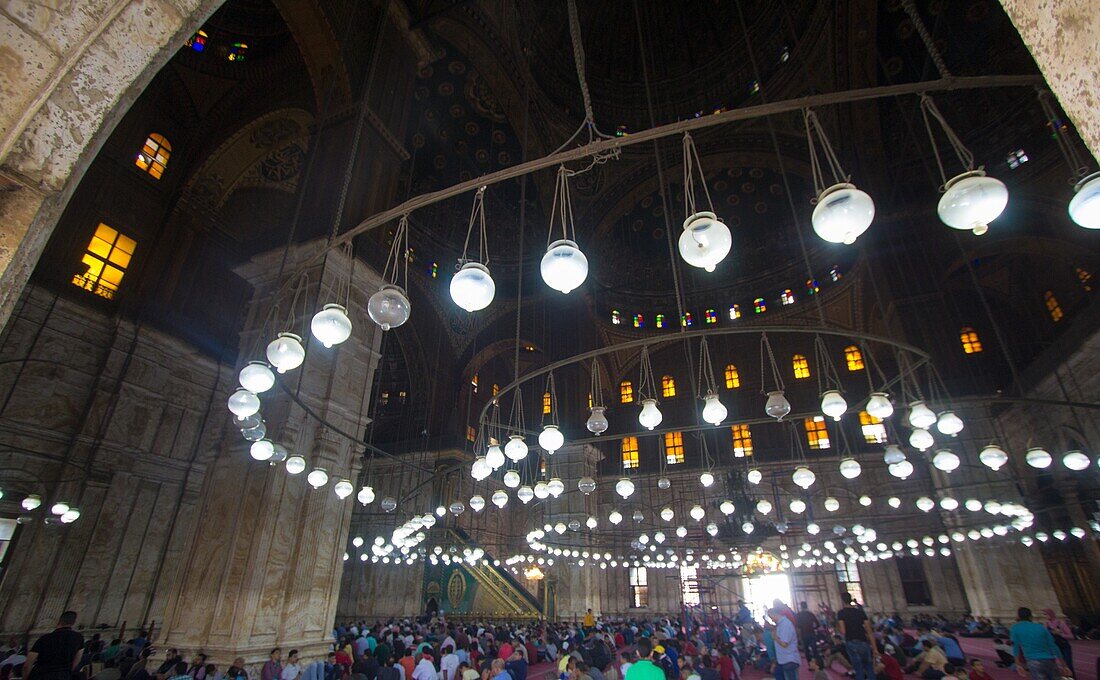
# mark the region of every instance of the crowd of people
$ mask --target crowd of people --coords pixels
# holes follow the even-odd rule
[[[87,640],[74,629],[77,614],[65,611],[54,631],[39,638],[28,651],[6,646],[0,650],[0,680],[389,680],[528,680],[533,666],[541,664],[533,680],[680,680],[742,680],[745,669],[756,668],[778,680],[795,680],[803,668],[817,680],[850,677],[859,680],[904,680],[907,674],[923,680],[994,680],[979,659],[965,657],[958,637],[991,637],[998,665],[1035,680],[1058,680],[1072,675],[1074,630],[1049,609],[1043,622],[1033,621],[1031,611],[1022,607],[1013,626],[971,617],[954,622],[942,617],[919,617],[905,622],[898,614],[869,616],[852,600],[837,612],[821,605],[815,613],[803,601],[796,611],[777,599],[758,622],[742,601],[732,616],[598,620],[590,609],[579,622],[518,621],[458,622],[434,615],[415,620],[343,623],[334,628],[331,650],[324,659],[301,660],[297,650],[272,649],[262,667],[249,669],[241,657],[222,670],[197,652],[188,660],[174,648],[155,656],[147,631],[125,641],[93,635]]]

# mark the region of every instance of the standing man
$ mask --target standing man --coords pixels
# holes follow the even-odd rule
[[[653,651],[652,641],[648,638],[639,638],[636,644],[636,651],[638,655],[638,660],[631,664],[623,680],[667,680],[664,670],[655,664],[652,659]]]
[[[776,626],[773,638],[775,644],[776,680],[797,680],[800,661],[797,634],[793,621],[779,607],[774,607],[767,612],[771,619],[776,622]]]
[[[56,629],[40,637],[31,648],[24,663],[23,676],[29,680],[69,680],[78,667],[83,654],[84,641],[83,636],[72,628],[78,616],[75,611],[66,611],[60,615]]]
[[[874,680],[873,656],[878,656],[877,647],[869,619],[861,609],[856,607],[854,598],[849,596],[847,604],[837,613],[837,626],[839,631],[843,635],[848,656],[853,668],[855,680]]]
[[[816,656],[816,633],[818,626],[818,621],[816,616],[809,610],[806,602],[802,601],[799,606],[799,610],[796,615],[797,632],[800,639],[801,645],[807,659],[808,660]]]
[[[1070,675],[1060,651],[1051,633],[1044,625],[1033,622],[1031,609],[1022,606],[1018,611],[1018,620],[1009,631],[1016,663],[1017,674],[1027,679],[1029,672],[1032,680],[1056,680]]]

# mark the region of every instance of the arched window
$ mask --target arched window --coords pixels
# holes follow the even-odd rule
[[[1044,298],[1045,304],[1053,322],[1059,322],[1064,316],[1059,303],[1052,291],[1049,290],[1044,293]]]
[[[494,383],[493,383],[491,387],[491,392],[493,397],[495,397],[499,394],[500,388],[498,384]]]
[[[805,379],[810,377],[810,369],[807,358],[803,355],[795,354],[792,359],[792,365],[795,379]]]
[[[1079,281],[1086,292],[1092,291],[1091,284],[1092,273],[1081,267],[1076,267],[1076,273]]]
[[[639,458],[638,439],[634,436],[628,436],[621,439],[621,452],[623,468],[627,469],[639,467]]]
[[[139,168],[158,180],[162,177],[171,154],[172,147],[166,138],[158,133],[151,133],[147,138],[141,150],[138,154],[135,163]]]
[[[691,312],[686,312],[681,315],[681,325],[684,327],[688,327],[693,325],[693,317]]]
[[[785,289],[781,294],[780,298],[783,305],[789,305],[794,304],[795,300],[793,292],[791,289]]]
[[[472,391],[475,395],[478,391],[479,381],[478,374],[474,374],[471,379],[470,382],[472,389]]]
[[[588,393],[587,402],[587,407],[590,411],[592,409],[594,404],[593,397],[592,393],[590,392]]]
[[[735,457],[749,457],[753,455],[753,447],[749,425],[745,424],[731,425],[731,429],[733,444],[733,449]]]
[[[670,375],[666,375],[661,378],[662,396],[665,397],[672,397],[676,396],[676,387],[674,378]]]
[[[885,443],[887,440],[887,433],[882,420],[871,415],[866,411],[859,412],[859,418],[863,435],[867,443]]]
[[[826,449],[830,447],[830,441],[824,418],[823,416],[816,416],[805,419],[804,424],[806,432],[808,446],[812,449]]]
[[[705,324],[715,324],[717,321],[717,315],[714,309],[707,309],[705,312]]]
[[[665,314],[656,314],[656,327],[659,329],[664,328],[665,324]]]
[[[729,320],[736,320],[741,317],[741,313],[738,304],[732,304],[729,309]]]
[[[845,348],[844,352],[846,364],[849,371],[857,371],[862,370],[865,368],[861,352],[859,348],[853,345]]]
[[[544,392],[542,399],[542,414],[550,414],[552,409],[551,398],[551,394],[548,392]]]
[[[73,284],[107,299],[113,299],[133,255],[136,245],[136,241],[101,222],[97,227],[80,262],[85,266],[85,271],[74,276],[72,280]]]
[[[612,310],[611,315],[611,323],[614,325],[621,325],[621,316],[619,310]]]
[[[979,337],[976,331],[970,327],[963,327],[960,331],[960,340],[964,353],[971,354],[982,352],[982,345]]]
[[[684,463],[685,459],[682,432],[668,432],[664,434],[664,442],[666,461],[667,464],[677,464]]]
[[[806,289],[808,295],[813,295],[819,292],[820,288],[817,279],[808,279],[806,282]]]
[[[764,298],[756,298],[754,301],[754,310],[757,314],[766,312],[767,307]]]
[[[639,314],[635,314],[633,317],[633,324],[634,328],[640,328],[644,327],[644,320],[643,315]]]
[[[740,387],[740,383],[739,372],[734,364],[727,364],[724,373],[726,388],[729,389],[735,389]]]
[[[199,30],[187,41],[186,46],[197,52],[203,52],[209,37],[207,33],[203,30]]]
[[[622,404],[631,403],[634,401],[634,396],[632,382],[625,380],[620,383],[620,399]]]

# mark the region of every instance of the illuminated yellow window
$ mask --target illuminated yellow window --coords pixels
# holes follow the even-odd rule
[[[862,370],[865,368],[861,352],[859,348],[853,345],[846,347],[844,351],[847,367],[849,371],[857,371]]]
[[[621,441],[621,452],[623,468],[626,469],[639,467],[639,457],[638,440],[636,436],[624,437]]]
[[[622,381],[620,385],[620,393],[621,403],[632,403],[634,400],[634,396],[632,384],[630,381]]]
[[[390,396],[388,391],[382,391],[379,396],[380,405],[384,406],[388,405]]]
[[[887,440],[887,432],[882,420],[871,415],[866,411],[861,411],[859,415],[860,422],[863,435],[867,443],[885,443]]]
[[[676,394],[676,387],[674,378],[670,375],[666,375],[661,378],[662,392],[662,397],[674,397]]]
[[[810,448],[815,449],[826,449],[830,447],[830,440],[823,415],[805,419],[804,424],[807,436],[807,441]]]
[[[685,462],[683,439],[681,432],[669,432],[664,434],[664,443],[667,464],[679,464]]]
[[[407,397],[407,391],[403,390],[398,392],[398,402],[402,404],[406,403]]]
[[[82,258],[82,263],[87,269],[83,272],[75,275],[72,280],[73,284],[108,299],[112,299],[118,289],[126,269],[130,262],[136,246],[135,240],[100,222],[90,241],[86,252]]]
[[[795,379],[805,379],[810,377],[810,369],[807,358],[802,355],[793,355],[792,364],[794,374]]]
[[[551,400],[551,396],[549,392],[544,392],[542,399],[542,414],[550,414],[552,410]]]
[[[1092,291],[1091,282],[1092,274],[1088,271],[1081,267],[1076,267],[1076,273],[1079,281],[1085,291]]]
[[[587,399],[587,406],[590,411],[592,409],[594,404],[593,397],[592,393],[589,393]]]
[[[732,437],[733,441],[733,449],[735,457],[749,457],[753,455],[753,447],[749,425],[745,424],[741,424],[731,426]]]
[[[166,138],[158,133],[152,133],[147,138],[141,150],[137,155],[135,163],[139,168],[158,180],[162,177],[171,154],[172,147]]]
[[[500,390],[500,388],[498,384],[494,383],[491,388],[491,393],[494,397],[498,395]]]
[[[977,332],[972,327],[963,327],[960,331],[960,340],[964,353],[969,354],[980,353],[983,348]]]
[[[472,426],[467,426],[466,431],[466,439],[471,442],[475,441],[476,437],[476,429]]]
[[[1048,290],[1044,295],[1045,304],[1051,317],[1052,321],[1057,322],[1063,318],[1063,314],[1058,301],[1053,292]]]
[[[725,368],[724,374],[725,378],[725,384],[727,389],[734,389],[740,387],[740,380],[738,371],[735,365],[729,363]]]

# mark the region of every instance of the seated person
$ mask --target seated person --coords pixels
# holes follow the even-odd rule
[[[936,637],[936,642],[943,651],[949,662],[958,668],[962,668],[965,664],[965,657],[957,640],[951,636]]]
[[[917,655],[906,671],[928,680],[938,680],[946,675],[945,668],[948,664],[947,659],[942,650],[929,640],[923,640],[922,646],[923,651]]]
[[[1003,668],[1011,668],[1015,663],[1015,659],[1012,646],[1003,639],[999,637],[993,639],[993,648],[998,657],[997,666]]]
[[[901,666],[895,658],[891,654],[887,653],[882,655],[875,660],[874,669],[876,680],[904,680],[904,674]]]
[[[832,644],[829,648],[824,663],[824,668],[830,668],[834,662],[839,662],[842,667],[848,671],[852,671],[853,667],[848,656],[847,649],[842,636],[838,635],[834,635]]]
[[[971,680],[993,680],[992,676],[986,671],[983,662],[978,659],[971,659],[971,669],[968,678]]]

